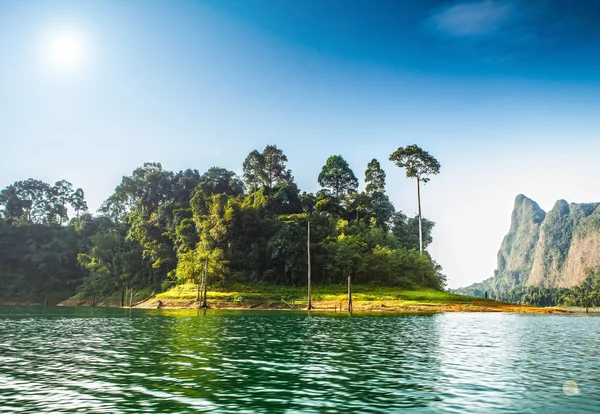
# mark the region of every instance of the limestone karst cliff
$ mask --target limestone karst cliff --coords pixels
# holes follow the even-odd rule
[[[515,300],[509,294],[517,288],[527,286],[539,286],[557,288],[569,288],[581,284],[587,277],[589,270],[600,266],[600,203],[585,203],[581,204],[569,203],[564,200],[557,201],[552,209],[546,214],[536,202],[522,195],[516,197],[511,219],[511,226],[501,245],[498,255],[498,264],[493,277],[465,288],[459,289],[461,293],[482,296],[486,290],[493,297],[506,300]]]
[[[528,276],[531,271],[534,260],[536,247],[540,236],[540,228],[547,214],[540,208],[538,204],[523,195],[519,195],[515,200],[514,206],[511,218],[511,226],[509,231],[503,240],[498,255],[498,264],[496,273],[505,275],[511,279],[516,283],[526,282]]]

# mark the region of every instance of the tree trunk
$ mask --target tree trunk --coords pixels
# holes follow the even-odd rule
[[[352,302],[351,283],[351,276],[348,276],[348,312],[351,313],[352,313]]]
[[[418,203],[418,212],[419,234],[419,243],[420,251],[422,254],[423,250],[423,244],[422,223],[421,203],[420,196],[420,179],[421,178],[417,177],[417,181]]]
[[[152,269],[152,274],[153,282],[154,288],[153,286],[154,293],[156,293],[160,292],[160,285],[158,285],[156,274],[157,273],[153,270]]]
[[[197,280],[197,301],[200,306],[201,302],[201,281],[203,278],[203,271],[202,273],[202,277],[201,275],[200,280]]]
[[[201,291],[200,295],[202,303],[205,303],[206,301],[207,278],[207,266],[204,267],[202,274]]]
[[[307,301],[307,309],[309,310],[313,309],[312,303],[311,290],[311,267],[310,244],[310,222],[308,222],[307,225],[307,259],[308,271],[307,275],[308,281],[307,296],[308,294]]]
[[[205,263],[204,282],[204,287],[203,302],[202,306],[205,310],[207,307],[207,289],[208,269],[208,260],[207,258]]]
[[[121,294],[121,307],[124,307],[125,299],[125,287],[126,286],[122,285]]]
[[[130,294],[129,307],[132,308],[134,292],[134,290],[132,287],[130,290]]]

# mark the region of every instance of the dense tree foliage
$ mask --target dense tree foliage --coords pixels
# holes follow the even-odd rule
[[[78,217],[80,213],[87,211],[87,206],[82,189],[73,190],[73,186],[70,182],[63,180],[56,182],[53,186],[38,180],[30,179],[16,182],[0,192],[0,205],[4,219],[8,222],[14,224],[49,224],[56,223],[61,224],[68,221],[68,208],[72,207]]]
[[[62,227],[57,225],[27,224],[8,224],[5,220],[0,222],[0,298],[18,301],[25,299],[40,303],[46,303],[55,301],[54,295],[64,295],[74,291],[77,285],[81,284],[85,275],[78,264],[77,257],[79,251],[83,248],[80,236],[74,226]]]
[[[358,180],[344,158],[338,155],[328,158],[319,175],[318,180],[319,184],[326,189],[332,191],[335,198],[347,196],[356,192],[359,184]]]
[[[251,192],[255,192],[262,186],[270,189],[278,184],[286,184],[291,185],[294,181],[290,170],[286,168],[287,157],[282,150],[273,145],[268,145],[260,154],[256,149],[250,153],[244,162],[243,166],[244,178]]]
[[[418,220],[397,212],[385,193],[385,173],[376,160],[370,161],[365,174],[366,191],[358,193],[358,181],[347,162],[340,156],[329,157],[318,179],[323,189],[315,195],[300,192],[287,165],[287,158],[281,149],[269,144],[262,152],[252,151],[243,163],[243,182],[234,172],[214,166],[202,174],[190,169],[175,173],[164,169],[160,163],[147,163],[123,179],[94,216],[89,214],[82,190],[73,190],[71,183],[61,181],[52,186],[36,180],[17,182],[0,192],[0,297],[26,297],[43,301],[49,293],[71,294],[77,291],[95,300],[120,291],[123,304],[129,292],[145,289],[157,292],[174,283],[199,282],[203,267],[208,261],[210,285],[257,282],[300,286],[307,281],[307,224],[311,223],[312,278],[315,283],[343,283],[349,275],[358,283],[373,283],[409,287],[419,285],[442,289],[445,282],[441,269],[426,253],[419,253]],[[425,245],[431,242],[432,221],[424,220]]]
[[[369,163],[365,172],[365,178],[366,188],[365,190],[368,194],[383,193],[385,192],[386,178],[386,173],[381,167],[380,162],[376,159],[372,159]]]

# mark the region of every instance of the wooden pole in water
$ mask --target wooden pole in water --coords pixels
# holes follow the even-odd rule
[[[352,301],[351,284],[351,276],[348,276],[348,312],[352,313]]]
[[[312,303],[311,290],[311,267],[310,244],[310,222],[308,222],[307,225],[307,256],[308,272],[307,277],[308,275],[308,287],[307,292],[308,296],[307,301],[307,309],[309,310],[313,309]]]
[[[196,286],[198,290],[196,294],[196,301],[198,301],[198,310],[202,304],[202,289],[201,287],[204,282],[204,267],[203,265],[200,269],[200,277],[197,281]]]
[[[205,266],[203,274],[202,288],[203,292],[201,292],[201,297],[204,305],[206,308],[206,300],[207,282],[208,266],[205,262]]]
[[[206,295],[207,291],[207,287],[208,267],[208,258],[207,258],[205,263],[204,282],[204,289],[203,302],[202,307],[206,309],[207,307],[207,300]]]

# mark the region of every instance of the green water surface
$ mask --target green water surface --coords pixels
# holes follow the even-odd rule
[[[139,310],[75,308],[13,308],[0,308],[0,413],[104,413],[271,412],[478,412],[551,413],[600,412],[600,361],[599,357],[600,317],[480,313],[420,315],[359,315],[264,311]]]

